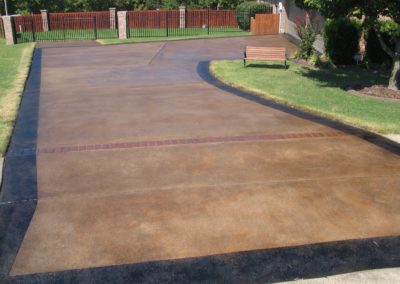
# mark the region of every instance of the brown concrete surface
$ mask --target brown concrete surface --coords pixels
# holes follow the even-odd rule
[[[39,153],[37,157],[38,192],[39,199],[37,209],[11,271],[13,275],[202,256],[232,252],[343,240],[396,235],[400,235],[400,160],[398,156],[356,137],[346,135],[337,137],[317,137],[255,141],[207,143],[188,145],[167,145],[129,149],[96,150],[62,153]],[[333,131],[328,127],[287,114],[227,93],[202,81],[196,71],[198,62],[212,59],[241,58],[244,45],[288,46],[293,52],[294,47],[282,38],[274,36],[184,41],[111,46],[43,49],[38,144],[39,149],[140,141],[275,133],[286,134]]]

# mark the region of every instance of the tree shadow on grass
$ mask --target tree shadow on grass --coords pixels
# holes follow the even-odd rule
[[[317,82],[319,87],[333,87],[345,89],[349,88],[366,87],[370,87],[374,85],[386,85],[388,81],[389,76],[389,72],[378,72],[374,73],[373,71],[369,70],[362,69],[357,67],[351,67],[343,69],[341,68],[317,69],[312,68],[308,67],[301,67],[296,70],[295,73],[301,76]]]

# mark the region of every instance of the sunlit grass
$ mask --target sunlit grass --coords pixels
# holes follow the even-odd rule
[[[232,32],[232,31],[212,33],[208,35],[207,33],[203,31],[204,32],[193,35],[187,34],[182,33],[182,35],[174,35],[173,33],[167,37],[162,35],[154,36],[154,34],[150,33],[146,36],[139,37],[139,36],[126,39],[102,39],[96,40],[102,44],[111,44],[138,42],[137,43],[143,42],[160,41],[177,40],[194,39],[211,38],[232,37],[243,36],[247,36],[252,35],[248,32],[244,31],[238,31]]]
[[[388,81],[388,74],[375,74],[367,70],[355,69],[351,70],[333,69],[318,69],[291,63],[288,70],[283,69],[277,62],[264,63],[260,62],[252,64],[244,69],[242,60],[238,61],[218,61],[212,62],[210,69],[215,76],[224,82],[265,97],[308,111],[353,125],[384,134],[393,133],[400,133],[400,102],[392,102],[355,96],[343,90],[346,86],[384,84]]]
[[[34,47],[34,43],[21,44],[10,46],[5,45],[4,40],[0,39],[0,119],[0,157],[3,157],[7,148],[15,122],[19,107],[20,102],[26,79],[28,74]]]

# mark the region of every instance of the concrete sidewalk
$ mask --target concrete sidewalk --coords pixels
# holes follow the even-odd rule
[[[306,284],[340,284],[361,283],[365,284],[372,283],[379,283],[383,284],[385,283],[389,284],[396,283],[400,283],[400,268],[389,268],[385,269],[380,269],[342,274],[328,277],[312,279],[304,280],[300,280],[285,282],[281,282],[283,283]]]

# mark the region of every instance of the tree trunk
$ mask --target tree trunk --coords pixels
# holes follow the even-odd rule
[[[392,89],[399,90],[400,88],[400,37],[396,37],[395,40],[396,43],[395,50],[393,58],[393,68],[391,77],[389,83],[389,88]]]
[[[398,90],[400,89],[400,56],[397,56],[397,57],[393,59],[394,63],[391,77],[389,81],[389,86],[387,86],[391,89]]]
[[[382,48],[392,59],[393,63],[393,67],[391,76],[389,82],[389,86],[387,86],[391,89],[398,90],[400,89],[400,37],[395,37],[395,50],[393,51],[389,48],[383,40],[383,39],[378,29],[375,29],[378,38]]]

